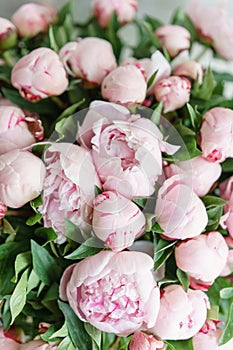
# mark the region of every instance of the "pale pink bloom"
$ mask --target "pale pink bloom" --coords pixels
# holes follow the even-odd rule
[[[203,66],[198,62],[189,60],[189,61],[184,62],[177,66],[175,68],[173,71],[173,75],[182,76],[189,78],[193,79],[191,80],[196,80],[197,78],[198,83],[201,85],[203,81],[204,71]]]
[[[3,219],[7,212],[7,207],[0,199],[0,220]]]
[[[26,37],[30,38],[35,36],[40,33],[48,31],[50,24],[56,20],[57,15],[56,10],[52,7],[46,4],[26,3],[19,7],[14,13],[11,18],[12,21],[17,28],[18,32],[21,37]]]
[[[79,78],[91,85],[100,85],[106,75],[110,72],[117,67],[116,58],[115,58],[111,44],[106,40],[95,37],[89,37],[84,39],[78,38],[77,41],[66,43],[60,50],[59,55],[66,69],[67,73],[77,78]]]
[[[162,46],[166,49],[171,57],[173,57],[180,53],[181,51],[189,49],[190,45],[190,34],[188,30],[182,26],[169,24],[165,24],[157,29],[155,32],[155,34],[161,42]]]
[[[109,73],[105,78],[102,83],[101,88],[101,93],[103,98],[111,102],[118,103],[124,105],[134,105],[142,103],[145,100],[147,88],[146,80],[142,72],[139,68],[134,65],[127,65],[125,66],[120,66]]]
[[[41,192],[43,188],[43,184],[45,173],[45,167],[41,159],[36,156],[28,151],[21,151],[17,149],[17,150],[10,151],[4,154],[0,155],[0,199],[8,206],[14,208],[18,208],[22,206],[31,200],[37,197]]]
[[[37,115],[33,114],[27,116],[26,113],[19,108],[15,106],[0,106],[0,154],[2,154],[12,150],[17,149],[23,148],[32,144],[38,139],[40,140],[43,139],[43,128],[39,119]]]
[[[164,108],[163,109],[164,113],[166,113],[180,108],[185,105],[185,103],[189,102],[190,96],[191,84],[188,79],[184,77],[174,76],[170,76],[159,81],[155,86],[154,91],[155,97],[157,101],[163,101]]]
[[[227,201],[227,202],[224,207],[224,214],[221,218],[220,223],[223,228],[228,230],[232,238],[233,238],[233,176],[231,176],[231,177],[222,182],[219,187],[220,191],[220,195],[223,199]]]
[[[233,271],[233,249],[230,249],[230,246],[229,249],[227,257],[227,261],[223,269],[220,274],[220,276],[224,276],[222,277],[229,276]]]
[[[159,298],[159,290],[153,277],[151,270],[153,267],[153,259],[147,255],[139,252],[125,251],[117,253],[105,250],[83,260],[79,263],[72,265],[66,269],[63,275],[60,286],[60,296],[62,300],[68,300],[71,307],[81,320],[88,322],[97,328],[103,331],[113,333],[122,336],[126,336],[138,330],[146,330],[153,327],[156,321],[160,303]]]
[[[45,227],[52,227],[58,235],[57,243],[63,243],[66,239],[66,234],[64,218],[68,219],[83,230],[86,231],[90,229],[91,219],[93,208],[93,201],[95,197],[95,185],[100,186],[98,177],[95,170],[91,157],[90,152],[76,145],[65,143],[58,143],[53,145],[45,152],[46,174],[43,189],[43,204],[39,209],[43,216]]]
[[[14,24],[6,18],[0,17],[0,49],[2,50],[6,50],[12,47],[16,44],[17,38],[17,30]]]
[[[227,201],[229,201],[232,195],[233,191],[233,176],[231,176],[231,177],[225,180],[219,185],[220,193],[221,198],[222,198]]]
[[[163,235],[168,239],[185,239],[197,236],[204,230],[208,222],[208,218],[204,204],[197,195],[193,192],[191,188],[184,184],[182,180],[178,175],[175,175],[165,181],[159,190],[155,209],[155,213],[159,224],[164,231]]]
[[[135,203],[115,192],[107,191],[98,195],[94,200],[93,215],[92,225],[94,232],[98,238],[107,243],[108,246],[114,251],[120,251],[132,245],[135,239],[141,235],[144,231],[146,223],[145,216]]]
[[[225,8],[223,4],[220,3],[216,6],[212,5],[203,5],[203,1],[195,0],[190,2],[186,9],[187,13],[191,19],[200,35],[204,39],[210,41],[213,47],[218,54],[224,58],[228,60],[233,60],[233,19],[229,17]]]
[[[170,164],[164,168],[165,173],[167,178],[168,178],[174,175],[179,175],[182,180],[182,183],[187,185],[187,186],[191,187],[196,194],[201,197],[207,194],[213,185],[220,176],[222,171],[220,164],[211,162],[204,158],[199,156],[189,160]]]
[[[10,332],[5,332],[3,328],[1,326],[0,331],[0,348],[6,350],[20,350],[20,343],[15,340],[11,335]]]
[[[175,248],[175,255],[176,263],[179,268],[184,271],[193,279],[196,284],[212,285],[215,279],[219,276],[225,265],[227,261],[228,251],[228,247],[223,237],[219,232],[215,231],[200,235],[191,239],[179,243]]]
[[[233,157],[233,135],[232,131],[233,127],[233,111],[228,108],[219,107],[215,107],[206,112],[203,117],[203,122],[200,131],[201,141],[200,145],[203,153],[203,157],[211,161],[220,163],[224,161],[227,157]]]
[[[129,350],[156,350],[160,349],[163,350],[165,349],[165,345],[163,341],[156,338],[152,335],[148,334],[144,332],[136,331],[138,332],[135,332],[130,342],[129,346]]]
[[[137,9],[138,7],[137,0],[93,0],[92,3],[92,10],[94,17],[96,17],[98,22],[101,27],[106,28],[108,25],[114,12],[116,12],[116,14],[118,21],[121,25],[123,25],[132,21],[136,15]]]
[[[20,350],[54,350],[58,348],[57,344],[51,343],[47,343],[41,340],[34,340],[27,343],[23,344],[20,346]]]
[[[187,294],[181,285],[174,284],[165,287],[161,293],[160,304],[160,308],[156,323],[152,330],[163,339],[178,340],[188,339],[195,335],[201,328],[206,320],[208,303],[208,298],[204,292],[195,290],[188,289]]]
[[[18,107],[16,105],[11,102],[11,101],[6,98],[2,97],[0,97],[0,106],[11,106]]]
[[[12,85],[17,88],[24,99],[31,101],[37,101],[50,96],[56,96],[62,94],[66,89],[68,85],[68,81],[65,70],[56,52],[48,48],[41,47],[32,51],[27,55],[23,57],[17,62],[13,68],[11,77]]]

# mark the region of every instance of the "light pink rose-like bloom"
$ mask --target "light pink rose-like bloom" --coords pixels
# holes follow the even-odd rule
[[[190,35],[189,31],[185,28],[178,25],[166,24],[156,29],[155,34],[161,42],[162,46],[166,49],[171,57],[173,57],[180,53],[181,51],[189,49],[190,45]]]
[[[155,97],[157,101],[163,101],[164,106],[163,110],[165,114],[166,113],[180,108],[185,105],[185,103],[189,102],[190,96],[191,84],[188,79],[184,77],[174,76],[170,76],[159,81],[155,86],[154,91]]]
[[[0,199],[0,220],[3,219],[7,212],[7,207]]]
[[[233,136],[232,132],[233,124],[233,111],[228,108],[219,107],[215,107],[206,112],[203,117],[203,122],[200,131],[201,141],[200,145],[203,153],[203,157],[211,161],[220,163],[224,161],[227,157],[233,157]]]
[[[100,187],[99,180],[97,175],[89,152],[83,148],[69,143],[58,143],[52,145],[45,153],[46,174],[43,189],[43,204],[39,209],[43,216],[45,227],[52,227],[58,235],[57,243],[63,243],[66,239],[66,234],[64,217],[66,218],[85,231],[90,230],[91,219],[93,208],[93,201],[95,197],[95,184]]]
[[[62,300],[68,300],[71,307],[81,320],[88,322],[97,328],[105,332],[110,332],[122,336],[126,336],[138,330],[146,330],[153,327],[156,321],[160,303],[159,296],[159,290],[153,277],[151,270],[153,267],[153,259],[147,255],[139,252],[125,251],[117,253],[105,250],[83,260],[80,263],[72,265],[66,269],[63,275],[60,286],[60,296]]]
[[[220,223],[223,228],[228,230],[228,231],[232,238],[233,238],[233,176],[231,176],[231,177],[222,182],[219,187],[220,191],[220,195],[223,199],[227,201],[227,202],[224,206],[224,214],[221,218]]]
[[[45,173],[45,168],[44,164],[41,159],[36,156],[28,151],[21,151],[17,149],[17,150],[10,151],[4,154],[0,155],[0,200],[4,202],[8,206],[14,208],[18,208],[37,197],[41,192],[43,188],[43,184]]]
[[[126,24],[132,21],[136,15],[137,9],[138,7],[137,0],[93,0],[92,3],[92,10],[94,17],[96,17],[98,22],[101,27],[106,28],[108,25],[114,12],[116,12],[117,18],[119,23],[122,25]]]
[[[163,141],[163,135],[154,123],[146,118],[141,118],[140,115],[131,115],[126,108],[113,104],[100,101],[95,101],[91,104],[82,126],[79,128],[78,139],[80,143],[89,149],[92,149],[92,156],[99,176],[105,191],[110,190],[117,192],[130,199],[141,196],[150,196],[154,191],[154,185],[158,178],[162,173],[162,151],[172,154],[178,150],[180,146],[174,146]]]
[[[201,156],[199,156],[189,160],[170,164],[164,168],[165,173],[167,178],[171,177],[174,175],[178,175],[182,178],[182,183],[188,186],[192,187],[193,191],[200,197],[201,197],[207,194],[215,182],[220,177],[222,170],[220,164],[211,162]]]
[[[233,19],[229,17],[225,8],[223,2],[218,4],[217,6],[209,5],[203,5],[202,1],[195,0],[190,2],[186,9],[186,11],[196,28],[202,38],[209,41],[212,45],[216,52],[222,57],[228,60],[233,60]]]
[[[57,344],[47,343],[43,341],[39,340],[34,340],[27,343],[21,345],[20,350],[53,350],[57,349]]]
[[[135,332],[129,344],[129,350],[156,350],[160,349],[163,350],[165,349],[165,345],[163,341],[155,338],[153,335],[148,334],[144,332],[136,331],[138,332]]]
[[[135,203],[115,192],[110,191],[106,191],[97,196],[94,201],[92,225],[94,232],[98,238],[107,243],[108,246],[114,251],[120,251],[132,245],[135,239],[143,233],[146,225],[146,218],[142,212]]]
[[[106,40],[94,37],[89,37],[82,39],[80,38],[76,41],[65,44],[60,50],[59,55],[63,63],[68,74],[77,78],[81,79],[85,82],[91,85],[100,85],[103,80],[107,74],[117,67],[116,58],[115,58],[111,44]]]
[[[42,140],[43,138],[43,128],[40,120],[39,120],[37,115],[33,114],[30,117],[30,113],[27,117],[26,113],[19,108],[15,106],[0,106],[0,154],[2,154],[15,149],[19,149],[30,145],[37,141],[35,139]]]
[[[202,284],[207,287],[213,284],[215,279],[219,276],[225,265],[227,261],[228,253],[228,247],[223,237],[219,232],[215,231],[200,235],[184,242],[180,242],[175,248],[175,257],[176,263],[179,268],[184,271],[194,280],[195,288],[200,284],[200,290]]]
[[[208,303],[208,298],[204,292],[195,290],[188,289],[187,294],[181,285],[172,284],[174,285],[169,285],[164,288],[161,293],[159,314],[158,315],[156,323],[152,330],[163,339],[176,340],[181,340],[188,339],[195,335],[201,328],[206,320]]]
[[[48,5],[44,4],[26,3],[19,7],[14,13],[11,18],[12,21],[17,28],[18,32],[21,37],[26,37],[31,38],[42,32],[47,32],[49,25],[55,21],[57,16],[56,10],[52,7]]]
[[[159,224],[164,231],[163,235],[168,239],[179,239],[183,240],[197,236],[204,230],[208,222],[208,218],[204,204],[197,195],[193,192],[191,188],[184,184],[178,175],[175,175],[165,181],[158,192],[158,194],[155,209],[155,213]]]
[[[15,340],[11,336],[7,331],[6,333],[2,327],[0,329],[0,348],[6,350],[20,350],[20,343]]]
[[[229,249],[227,259],[227,261],[222,271],[221,272],[220,276],[224,276],[222,277],[229,276],[233,271],[233,240],[231,236],[226,236],[228,237],[224,237]]]
[[[101,88],[101,93],[103,98],[111,102],[118,103],[124,105],[134,105],[142,103],[145,99],[147,90],[147,86],[145,77],[140,69],[134,65],[127,65],[125,66],[120,66],[110,72],[105,78],[102,83]]]
[[[6,18],[0,17],[0,50],[10,49],[12,47],[16,44],[17,40],[17,30],[14,24]]]
[[[197,78],[198,83],[201,85],[203,81],[204,71],[203,66],[198,62],[189,60],[189,61],[184,62],[177,66],[175,68],[172,73],[174,74],[172,75],[183,76],[189,78],[193,79],[191,80],[196,80]]]
[[[23,57],[17,62],[13,68],[11,77],[12,85],[17,88],[24,99],[31,101],[38,101],[45,98],[62,94],[66,89],[68,85],[68,81],[65,70],[56,52],[48,48],[42,47],[32,51],[27,55]]]

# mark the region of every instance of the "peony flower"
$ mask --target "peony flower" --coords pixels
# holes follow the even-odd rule
[[[189,102],[190,96],[191,84],[189,80],[183,77],[175,76],[170,76],[159,81],[155,86],[154,91],[155,97],[157,101],[163,101],[164,108],[163,109],[164,113],[166,113],[180,108],[185,105],[185,103]]]
[[[101,27],[106,28],[108,25],[114,12],[116,12],[116,15],[119,23],[123,25],[132,21],[136,15],[137,9],[138,7],[137,0],[93,0],[92,3],[92,10],[94,17],[96,17],[98,22]]]
[[[220,195],[223,199],[227,201],[227,202],[224,207],[224,214],[221,219],[220,223],[223,228],[228,230],[232,238],[233,238],[233,176],[231,176],[231,177],[222,182],[219,187],[220,191]]]
[[[108,246],[114,251],[120,251],[132,245],[135,239],[141,235],[145,229],[146,221],[145,216],[136,204],[115,192],[110,191],[106,191],[97,196],[94,201],[92,226],[95,234],[98,238],[107,243]]]
[[[67,143],[58,143],[51,146],[45,154],[46,172],[43,195],[43,204],[39,209],[43,216],[45,227],[52,227],[58,235],[57,243],[63,243],[66,239],[65,223],[64,218],[66,218],[85,231],[90,230],[91,219],[93,208],[92,203],[95,197],[95,184],[99,186],[99,181],[89,152],[79,146]]]
[[[155,213],[159,224],[164,231],[163,235],[168,239],[179,239],[183,240],[197,236],[205,229],[208,219],[205,207],[203,203],[197,195],[193,192],[191,188],[184,184],[177,174],[175,175],[165,181],[159,190],[155,209]]]
[[[7,212],[7,207],[0,199],[0,220],[3,219]]]
[[[15,26],[12,22],[7,19],[0,17],[0,50],[7,50],[15,46],[17,41],[17,30]]]
[[[229,249],[228,252],[227,260],[225,265],[223,269],[220,274],[220,276],[224,276],[222,277],[229,276],[233,271],[233,241],[232,237],[228,236],[223,238],[225,239],[225,241],[227,244]]]
[[[203,117],[203,122],[200,131],[201,141],[200,145],[203,153],[203,157],[204,157],[210,161],[222,163],[227,157],[233,157],[233,136],[232,132],[233,124],[233,112],[231,109],[220,107],[215,107],[206,112]]]
[[[6,350],[19,350],[21,349],[20,344],[17,340],[13,338],[10,331],[6,332],[4,330],[1,326],[0,328],[0,348]]]
[[[18,32],[21,37],[26,37],[31,38],[42,32],[47,32],[50,25],[52,23],[56,20],[57,14],[55,9],[49,5],[43,4],[26,3],[19,7],[14,13],[11,18],[12,21],[17,28]]]
[[[2,154],[12,150],[21,148],[26,147],[36,142],[36,137],[39,141],[43,139],[43,128],[41,122],[35,114],[30,116],[30,113],[27,117],[26,113],[19,108],[14,106],[0,106],[0,154]]]
[[[79,78],[91,85],[100,85],[106,75],[114,69],[115,69],[117,65],[116,61],[111,44],[106,40],[98,38],[92,37],[88,37],[83,39],[80,38],[76,41],[65,44],[60,50],[59,55],[66,69],[67,73],[77,78]]]
[[[135,332],[129,344],[129,350],[156,350],[160,349],[163,350],[165,349],[165,345],[163,341],[161,340],[156,339],[153,335],[148,334],[144,332],[136,331],[138,332]]]
[[[4,202],[8,206],[13,208],[17,208],[21,207],[25,204],[38,196],[41,192],[43,187],[43,183],[45,174],[45,167],[42,161],[36,156],[28,151],[21,151],[17,149],[17,150],[10,151],[4,154],[0,155],[0,200]]]
[[[32,51],[27,55],[23,57],[17,62],[13,68],[11,77],[12,85],[17,88],[24,99],[31,101],[38,101],[45,98],[62,94],[66,89],[68,85],[68,81],[65,70],[57,54],[52,49],[41,47]]]
[[[193,286],[196,290],[196,286],[200,285],[199,290],[202,284],[208,289],[209,286],[213,284],[214,280],[219,276],[225,265],[227,261],[228,251],[228,247],[223,237],[220,233],[216,231],[203,234],[183,242],[180,242],[175,248],[175,258],[177,266],[188,274],[194,282]]]
[[[182,286],[174,284],[165,287],[162,291],[161,295],[159,312],[155,326],[153,327],[153,331],[163,339],[176,340],[182,340],[191,338],[201,329],[206,319],[207,313],[208,299],[204,292],[195,290],[188,289],[187,294],[184,290]]]
[[[39,340],[34,340],[32,341],[28,341],[30,342],[21,345],[20,350],[54,350],[58,348],[57,344],[47,343],[43,341]]]
[[[181,51],[186,50],[190,48],[190,35],[189,31],[185,28],[181,26],[177,25],[166,24],[158,28],[155,32],[155,34],[161,42],[162,46],[166,49],[171,57],[173,57],[180,53]]]
[[[182,63],[175,67],[175,68],[173,71],[173,75],[182,76],[189,78],[193,80],[198,80],[199,85],[201,85],[203,81],[204,71],[204,70],[202,66],[199,62],[189,60]]]
[[[97,254],[87,258],[76,264],[72,265],[66,269],[63,275],[60,286],[60,296],[62,300],[68,300],[71,307],[81,320],[88,322],[95,327],[105,332],[110,332],[122,336],[126,336],[138,330],[146,330],[154,326],[157,316],[159,308],[159,290],[153,278],[151,270],[153,267],[153,259],[146,254],[126,251],[116,253],[111,251],[102,251]]]
[[[200,156],[188,160],[171,164],[170,164],[164,168],[165,173],[167,178],[171,177],[174,175],[179,175],[182,180],[182,183],[192,188],[197,195],[201,197],[207,194],[215,182],[220,176],[222,171],[220,164],[211,162]]]

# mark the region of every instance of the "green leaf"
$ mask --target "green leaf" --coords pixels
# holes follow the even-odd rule
[[[173,18],[171,23],[175,25],[179,25],[186,28],[190,33],[192,42],[194,41],[197,35],[195,26],[194,25],[189,17],[185,11],[185,9],[180,7],[179,7],[174,14]]]
[[[220,297],[224,299],[229,299],[233,297],[233,287],[227,287],[229,288],[224,288],[221,290],[220,291]]]
[[[37,275],[34,270],[32,270],[29,276],[28,281],[28,285],[27,294],[32,290],[38,286],[40,282],[40,281],[39,277]]]
[[[158,223],[157,221],[156,223],[154,223],[151,229],[152,232],[157,233],[163,233],[164,231]]]
[[[62,327],[53,334],[50,336],[49,340],[52,340],[54,338],[60,338],[67,337],[68,335],[68,331],[67,327],[66,322],[65,322]]]
[[[5,234],[16,235],[16,232],[12,226],[9,222],[9,221],[4,218],[3,221],[3,231]]]
[[[217,305],[211,305],[211,308],[207,310],[207,319],[210,320],[214,320],[218,321],[219,319],[219,306]]]
[[[149,89],[152,85],[156,76],[158,72],[158,70],[156,70],[150,77],[147,83],[147,90],[149,90]]]
[[[163,101],[160,101],[156,107],[155,108],[152,114],[150,120],[151,118],[151,120],[155,125],[159,125],[160,119],[162,113],[163,107]]]
[[[199,128],[201,126],[202,120],[202,116],[196,111],[198,110],[195,110],[188,102],[186,105],[189,113],[191,124],[195,130]]]
[[[166,350],[176,350],[176,349],[173,345],[166,341],[165,342],[166,346]]]
[[[226,324],[225,330],[224,331],[222,335],[219,340],[218,345],[220,346],[225,344],[233,338],[233,302],[232,302],[229,310],[228,317]]]
[[[57,122],[58,122],[64,118],[67,118],[73,115],[76,111],[85,101],[85,99],[84,99],[80,100],[80,101],[73,104],[64,110],[61,115],[60,115],[56,121]]]
[[[101,350],[101,331],[90,324],[88,323],[84,323],[85,330],[86,330],[89,335],[95,343],[96,344],[98,349]]]
[[[36,213],[30,217],[26,220],[26,224],[29,226],[31,226],[35,225],[35,224],[40,222],[42,217],[42,214],[38,213]]]
[[[208,223],[206,227],[206,231],[212,231],[217,230],[217,229],[219,225],[220,220],[223,213],[223,208],[219,206],[211,208],[206,210],[208,217]]]
[[[207,100],[207,101],[211,98],[215,85],[214,76],[210,68],[208,68],[205,72],[202,85],[199,85],[197,81],[194,82],[192,90],[192,96],[193,96],[202,100]]]
[[[201,199],[205,205],[206,208],[209,209],[213,208],[217,206],[223,207],[226,203],[226,201],[221,198],[214,196],[208,195],[201,198]]]
[[[139,207],[144,208],[146,204],[147,200],[147,198],[133,198],[133,202],[137,204]]]
[[[85,237],[84,234],[81,229],[72,222],[69,220],[65,218],[64,220],[65,222],[65,226],[66,234],[67,238],[68,238],[76,242],[80,242],[80,243],[85,241]]]
[[[57,235],[53,228],[39,227],[41,228],[37,228],[35,231],[36,236],[42,238],[45,242],[45,244],[53,241],[57,239]]]
[[[18,254],[15,261],[15,276],[13,280],[11,280],[15,283],[17,282],[19,274],[29,266],[31,265],[31,252],[25,252]]]
[[[110,333],[102,332],[102,349],[100,350],[109,350],[110,346],[114,341],[116,336],[114,335],[116,334]]]
[[[222,171],[225,172],[233,173],[233,158],[229,158],[227,159],[221,164],[222,168]]]
[[[11,325],[12,325],[15,319],[21,312],[26,303],[27,288],[28,276],[28,275],[29,269],[25,270],[16,286],[10,299],[10,309],[12,317],[11,321]]]
[[[48,34],[50,43],[50,48],[56,52],[58,53],[59,51],[59,46],[57,42],[56,41],[55,34],[54,36],[54,31],[55,27],[52,25],[50,25]]]
[[[177,350],[194,350],[192,339],[187,339],[189,340],[180,340],[172,341],[170,340],[166,342],[168,345],[173,346],[174,349]],[[171,349],[173,350],[172,347]],[[208,350],[210,350],[209,348]]]
[[[65,302],[58,301],[58,304],[60,309],[63,313],[64,314],[69,334],[74,346],[78,348],[80,350],[84,350],[91,349],[91,345],[92,343],[91,338],[88,334],[85,329],[84,324],[76,315],[68,304],[64,303]]]
[[[150,40],[154,47],[159,49],[161,46],[160,40],[157,37],[154,33],[154,31],[152,27],[151,23],[150,23],[145,20],[142,23],[142,24],[144,28],[144,29],[148,35]]]
[[[65,257],[67,259],[76,260],[85,258],[96,254],[102,250],[104,246],[103,242],[102,242],[98,239],[96,237],[92,237],[88,239],[73,252]]]
[[[187,273],[178,268],[177,267],[176,274],[178,278],[178,279],[183,287],[185,291],[186,292],[187,292],[190,284],[190,281],[188,276]]]
[[[58,134],[58,140],[60,141],[62,140],[63,142],[68,141],[72,143],[75,142],[76,138],[77,128],[77,121],[72,114],[70,117],[64,118],[57,122],[55,126],[55,130]]]
[[[116,58],[119,58],[121,51],[122,44],[120,39],[117,33],[118,33],[118,29],[120,28],[119,22],[118,21],[116,12],[113,13],[113,14],[106,30],[106,34],[108,41],[110,41],[111,44]]]
[[[169,258],[173,251],[174,247],[177,241],[167,241],[163,239],[159,239],[158,243],[157,241],[156,234],[154,234],[154,269],[155,271],[161,267],[166,261]]]
[[[75,348],[74,345],[72,343],[71,339],[68,337],[67,337],[63,339],[59,344],[57,348],[57,350],[77,350],[76,346]]]

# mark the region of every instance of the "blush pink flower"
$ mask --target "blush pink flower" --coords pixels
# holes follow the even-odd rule
[[[233,124],[233,111],[228,108],[219,107],[215,107],[206,112],[203,117],[203,122],[200,131],[201,141],[200,145],[203,153],[203,157],[213,162],[217,162],[221,163],[228,157],[233,157],[233,136],[232,132]]]
[[[92,11],[95,18],[96,16],[98,23],[99,23],[101,27],[106,28],[108,25],[114,12],[116,12],[117,18],[119,22],[119,23],[123,25],[132,21],[136,15],[137,9],[138,7],[137,0],[93,0],[92,3]]]
[[[132,245],[135,239],[141,235],[145,229],[146,221],[145,216],[135,203],[115,192],[110,191],[106,191],[97,196],[94,201],[92,225],[94,232],[98,238],[107,243],[108,246],[114,251],[120,251]]]
[[[66,239],[66,234],[64,218],[68,219],[83,230],[86,231],[90,229],[91,219],[93,208],[93,201],[95,197],[95,185],[101,186],[93,164],[90,153],[86,150],[76,145],[65,143],[54,144],[45,152],[46,174],[43,189],[43,204],[39,209],[43,216],[45,227],[52,227],[58,235],[57,243],[63,243]]]
[[[175,248],[175,257],[177,266],[188,274],[194,282],[195,290],[199,283],[200,285],[200,290],[202,284],[207,287],[213,284],[215,279],[219,276],[223,269],[227,261],[228,253],[228,247],[223,237],[219,232],[215,231],[200,235],[191,239],[179,243]]]
[[[222,277],[229,276],[233,271],[233,240],[231,236],[227,236],[226,238],[225,236],[225,240],[228,246],[228,250],[229,249],[226,263],[222,271],[221,272],[220,276],[224,276]]]
[[[14,13],[11,18],[12,21],[17,28],[18,32],[21,37],[26,37],[31,38],[42,32],[47,32],[49,25],[55,21],[57,16],[56,10],[52,7],[48,5],[44,4],[26,3],[19,7]]]
[[[7,207],[0,199],[0,220],[3,219],[7,212]]]
[[[14,24],[6,18],[0,17],[0,50],[7,50],[11,48],[16,45],[17,39],[17,30]]]
[[[159,336],[164,339],[175,340],[182,340],[191,338],[199,331],[205,322],[207,315],[208,299],[205,292],[188,289],[187,294],[184,290],[182,286],[174,284],[165,287],[161,292],[160,307],[159,312],[155,326],[153,327],[153,331]]]
[[[59,55],[66,69],[67,73],[77,78],[79,78],[90,85],[100,85],[107,74],[117,67],[116,58],[115,58],[111,44],[106,40],[94,37],[89,37],[82,39],[80,38],[76,41],[65,44],[60,50]]]
[[[13,208],[17,208],[21,207],[28,202],[33,199],[37,197],[41,192],[43,188],[43,184],[45,173],[45,168],[44,164],[41,159],[36,156],[28,151],[21,151],[17,149],[17,150],[10,151],[4,154],[0,155],[0,200],[4,202],[8,206]]]
[[[88,322],[95,327],[105,332],[110,332],[122,336],[126,336],[138,330],[147,330],[155,325],[160,303],[159,298],[159,290],[153,277],[151,270],[153,267],[153,259],[146,254],[126,251],[116,253],[111,251],[101,251],[101,252],[67,268],[63,275],[60,286],[60,296],[62,300],[68,300],[71,307],[81,320]]]
[[[159,350],[157,349],[165,350],[165,345],[163,341],[156,338],[152,335],[148,334],[144,332],[136,331],[138,332],[135,332],[129,344],[129,350]]]
[[[18,341],[11,336],[10,332],[5,332],[3,328],[1,326],[0,331],[0,348],[6,350],[19,350],[21,349],[20,344]]]
[[[204,71],[203,66],[198,62],[189,60],[182,63],[175,67],[175,68],[173,71],[173,75],[182,76],[186,77],[187,78],[191,78],[192,80],[196,80],[197,78],[198,83],[201,85],[203,81]]]
[[[180,108],[185,105],[185,103],[189,102],[190,96],[191,84],[189,80],[184,77],[174,76],[170,76],[159,81],[155,86],[154,91],[155,97],[157,101],[163,101],[164,108],[163,109],[164,113],[166,113]]]
[[[38,101],[45,98],[62,94],[66,89],[68,85],[68,81],[65,70],[57,54],[52,49],[41,47],[32,51],[27,55],[23,57],[17,62],[13,68],[11,77],[12,85],[17,88],[24,99],[31,101]]]
[[[222,182],[219,187],[220,191],[220,195],[223,199],[227,201],[227,202],[224,206],[224,214],[221,219],[220,223],[223,228],[228,230],[232,238],[233,238],[233,176],[231,176],[231,177]]]
[[[190,35],[189,31],[185,28],[181,26],[177,25],[167,24],[158,28],[155,32],[155,34],[161,42],[162,46],[166,49],[171,57],[173,57],[180,53],[181,51],[189,49],[190,45]]]
[[[58,348],[57,344],[49,343],[47,343],[41,340],[34,340],[27,343],[21,345],[20,350],[54,350]]]

